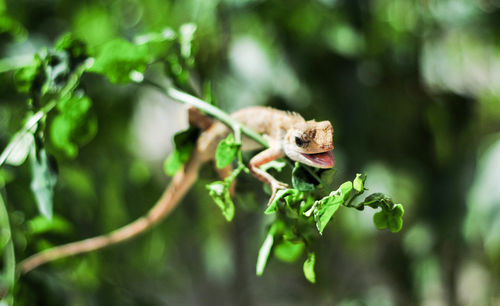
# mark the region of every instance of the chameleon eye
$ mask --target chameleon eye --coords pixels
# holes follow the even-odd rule
[[[295,139],[295,141],[296,145],[300,147],[301,146],[305,143],[304,142],[300,137],[296,136]]]

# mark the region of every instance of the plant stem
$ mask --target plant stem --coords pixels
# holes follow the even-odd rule
[[[201,110],[232,128],[236,135],[238,130],[264,147],[268,147],[267,141],[258,133],[238,122],[228,114],[216,107],[196,97],[171,87],[166,88],[148,79],[144,79],[142,83],[149,85],[157,89],[170,98],[183,103],[189,104]]]

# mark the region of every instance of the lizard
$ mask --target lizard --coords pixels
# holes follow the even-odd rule
[[[312,167],[321,168],[330,168],[334,166],[333,147],[333,129],[330,121],[305,120],[300,114],[274,109],[269,107],[256,106],[244,108],[230,115],[242,124],[263,135],[270,146],[250,159],[248,168],[253,176],[271,187],[272,194],[268,204],[272,202],[278,190],[288,188],[287,184],[281,182],[259,167],[277,158],[286,157]],[[198,138],[191,156],[183,168],[176,173],[158,201],[145,215],[126,225],[110,233],[55,247],[30,256],[19,264],[20,273],[26,273],[43,264],[57,259],[97,250],[132,238],[145,231],[160,222],[173,210],[197,179],[200,166],[214,159],[216,149],[218,144],[231,132],[230,128],[221,122],[215,121],[192,108],[188,112],[191,124],[195,124],[203,130]],[[241,146],[243,151],[260,149],[261,145],[243,135]],[[227,175],[229,170],[220,171],[220,175]]]

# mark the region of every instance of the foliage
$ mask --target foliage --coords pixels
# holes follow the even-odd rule
[[[498,65],[498,6],[491,2],[374,0],[367,3],[344,1],[193,1],[119,0],[109,3],[92,0],[34,3],[30,5],[0,0],[0,62],[0,187],[6,210],[2,214],[0,246],[4,245],[0,295],[21,305],[56,304],[161,304],[168,300],[192,304],[209,301],[214,304],[377,304],[490,304],[498,299],[499,252],[498,157],[499,82],[495,76]],[[21,278],[13,278],[14,252],[18,260],[55,245],[107,232],[144,213],[165,185],[159,159],[152,154],[166,137],[164,128],[178,128],[180,121],[172,111],[161,130],[154,123],[160,112],[149,113],[147,133],[137,133],[142,108],[163,100],[160,96],[145,94],[149,80],[211,103],[228,112],[250,105],[266,105],[300,112],[306,119],[331,120],[335,129],[336,170],[320,171],[279,159],[261,167],[289,185],[267,208],[262,185],[246,173],[249,156],[240,152],[238,126],[220,148],[216,163],[236,169],[228,178],[215,181],[209,164],[200,174],[200,186],[195,186],[172,218],[141,238],[119,247],[51,265]],[[189,160],[196,134],[188,137],[174,136],[175,149],[163,165],[170,176]],[[153,148],[136,139],[157,139]],[[255,261],[260,279],[254,280]],[[302,284],[306,281],[319,283],[315,287]]]
[[[147,65],[153,60],[147,50],[146,44],[134,44],[122,39],[116,39],[106,43],[96,51],[92,64],[87,66],[85,56],[92,55],[80,41],[72,39],[67,33],[56,44],[54,51],[49,51],[46,56],[35,56],[34,66],[21,69],[17,76],[19,91],[29,91],[36,111],[42,110],[41,125],[30,129],[31,133],[26,132],[15,137],[4,154],[8,162],[18,165],[25,159],[26,151],[30,150],[33,174],[32,188],[41,214],[47,218],[52,220],[53,210],[52,200],[57,176],[49,160],[49,156],[44,148],[44,130],[45,118],[52,109],[57,109],[58,113],[50,122],[50,139],[54,147],[62,151],[70,158],[77,157],[78,145],[87,142],[94,137],[97,129],[96,121],[88,116],[92,101],[78,87],[79,77],[85,71],[103,74],[113,83],[142,82]],[[366,177],[357,176],[354,181],[355,193],[350,197],[354,185],[350,181],[341,185],[339,189],[318,200],[314,196],[320,194],[315,192],[320,182],[310,175],[311,171],[296,163],[292,172],[293,189],[280,190],[276,198],[266,210],[265,214],[276,213],[278,217],[272,226],[260,251],[257,266],[257,275],[262,274],[272,248],[275,241],[294,241],[310,247],[312,238],[300,232],[305,224],[314,222],[321,235],[333,215],[342,204],[349,206],[353,199],[364,192],[364,181]],[[230,194],[231,186],[238,175],[244,170],[248,172],[242,160],[241,147],[241,131],[239,126],[231,126],[237,135],[236,139],[232,133],[220,142],[215,153],[216,166],[220,169],[227,167],[238,157],[238,167],[223,181],[217,181],[206,185],[209,195],[220,209],[226,220],[230,221],[234,218],[235,207]],[[194,141],[199,132],[195,129],[191,128],[174,136],[175,149],[165,161],[164,167],[166,174],[173,175],[187,161],[194,147]],[[394,232],[400,231],[402,224],[399,205],[393,213],[393,205],[385,205],[386,209],[373,217],[378,228],[387,228]],[[191,45],[196,28],[192,25],[185,25],[180,28],[179,42],[180,46],[180,58],[185,59],[185,65],[192,67],[193,61]],[[315,282],[314,268],[315,256],[313,250],[307,248],[308,256],[304,264],[304,276],[311,282]],[[370,207],[377,208],[380,201],[371,199]],[[298,258],[302,249],[286,259]],[[181,81],[187,81],[179,74],[173,74]],[[384,197],[384,203],[392,203],[388,198]],[[285,244],[281,244],[281,254],[285,253],[283,249]],[[43,110],[49,104],[50,108]],[[36,145],[35,138],[39,140]]]

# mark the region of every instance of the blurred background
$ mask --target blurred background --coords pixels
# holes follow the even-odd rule
[[[316,259],[317,285],[306,282],[302,272],[302,261],[287,263],[271,258],[262,277],[255,276],[256,257],[271,218],[262,214],[267,200],[261,183],[246,174],[238,182],[236,219],[228,224],[209,198],[204,185],[217,177],[210,164],[205,167],[199,182],[181,204],[160,226],[136,239],[108,249],[46,265],[21,278],[14,294],[19,305],[500,305],[500,0],[384,0],[362,1],[332,0],[301,1],[227,0],[106,0],[0,0],[0,57],[24,57],[51,46],[60,35],[70,30],[93,49],[118,36],[131,40],[139,34],[171,28],[177,29],[184,23],[195,23],[196,77],[211,84],[217,104],[227,112],[251,105],[267,105],[301,113],[306,119],[329,120],[333,123],[338,184],[354,177],[358,171],[368,175],[366,186],[370,192],[386,192],[405,207],[403,230],[396,234],[376,229],[372,222],[373,210],[340,209],[324,233]],[[13,231],[17,259],[23,258],[43,248],[104,233],[125,224],[149,210],[169,180],[161,171],[164,158],[171,150],[171,135],[186,126],[183,107],[146,89],[111,84],[101,76],[87,74],[80,85],[93,101],[92,114],[98,127],[96,137],[80,149],[74,160],[54,152],[60,170],[53,208],[59,225],[46,232],[36,227],[38,213],[30,187],[30,166],[1,168],[0,179]],[[26,96],[16,92],[11,71],[0,75],[0,148],[4,148],[19,127],[27,109]]]

